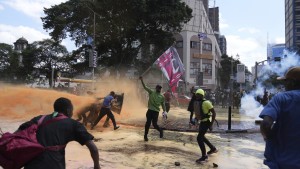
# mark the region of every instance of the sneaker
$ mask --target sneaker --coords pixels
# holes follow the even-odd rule
[[[200,163],[205,162],[208,160],[208,156],[206,155],[207,156],[203,156],[197,160],[196,159],[196,163]]]
[[[212,149],[206,153],[208,154],[209,155],[210,155],[214,153],[217,153],[219,151],[215,148],[213,149]]]
[[[144,136],[144,141],[148,142],[146,141],[148,141],[148,137],[146,136]]]
[[[120,128],[120,126],[116,126],[115,128],[114,126],[114,130],[118,130],[116,129]]]
[[[160,133],[160,138],[163,138],[163,130],[161,128]]]

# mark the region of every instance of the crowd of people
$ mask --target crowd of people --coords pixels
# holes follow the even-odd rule
[[[298,128],[300,128],[300,113],[298,107],[300,103],[300,66],[289,70],[284,77],[278,78],[283,81],[285,86],[286,92],[282,92],[274,96],[265,91],[263,97],[257,97],[257,101],[264,105],[264,108],[260,115],[263,120],[261,124],[261,133],[266,141],[265,158],[264,163],[272,169],[289,169],[300,168],[300,162],[298,158],[300,154],[299,138]],[[100,168],[98,150],[93,142],[93,136],[88,132],[84,126],[88,122],[85,113],[90,112],[98,115],[95,120],[91,122],[91,129],[93,129],[106,114],[113,123],[114,130],[118,129],[114,116],[111,110],[111,105],[115,102],[116,96],[114,91],[111,91],[105,98],[98,98],[95,100],[104,99],[102,105],[94,104],[90,105],[90,109],[82,110],[78,117],[77,121],[72,119],[73,109],[73,104],[68,98],[59,98],[54,103],[54,112],[46,116],[45,121],[60,116],[67,116],[68,118],[55,122],[57,124],[51,124],[42,128],[37,131],[37,137],[39,142],[44,146],[65,145],[71,141],[78,141],[81,145],[85,145],[89,148],[94,164],[94,168]],[[197,138],[197,142],[201,151],[201,157],[195,161],[201,163],[208,160],[208,155],[219,152],[218,150],[205,136],[206,132],[213,129],[213,126],[216,116],[214,105],[225,107],[229,105],[228,101],[229,93],[225,91],[210,92],[192,87],[190,91],[191,99],[187,109],[190,113],[190,124],[199,126]],[[154,90],[148,87],[144,82],[142,77],[139,78],[144,89],[148,94],[148,102],[144,132],[144,141],[149,141],[148,134],[151,124],[159,133],[160,138],[164,137],[163,129],[158,124],[159,111],[161,106],[163,111],[162,115],[166,116],[170,109],[170,102],[172,98],[172,93],[168,90],[162,94],[162,86],[156,85]],[[25,169],[32,168],[65,168],[65,149],[57,151],[47,151],[27,164],[25,165]],[[240,108],[240,100],[245,92],[234,92],[232,96],[233,100],[233,107]],[[18,130],[23,130],[34,123],[37,123],[42,116],[38,116],[21,125]],[[206,151],[205,143],[211,150]],[[79,122],[83,118],[83,125]]]

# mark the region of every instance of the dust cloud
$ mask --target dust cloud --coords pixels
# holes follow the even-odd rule
[[[31,88],[23,86],[19,86],[6,84],[0,84],[0,115],[2,118],[13,119],[19,119],[28,120],[35,116],[42,114],[49,114],[53,112],[53,104],[56,99],[60,97],[64,97],[69,98],[72,102],[74,106],[74,113],[73,118],[77,118],[76,111],[83,107],[92,103],[96,100],[93,98],[96,97],[104,97],[109,94],[110,91],[114,91],[118,94],[119,93],[124,93],[123,107],[120,115],[115,115],[117,120],[120,119],[126,119],[134,117],[144,117],[145,113],[142,109],[146,106],[142,103],[137,91],[138,85],[137,81],[126,80],[106,79],[108,80],[97,82],[94,84],[96,88],[94,97],[93,97],[87,95],[79,96],[66,92],[49,89]]]

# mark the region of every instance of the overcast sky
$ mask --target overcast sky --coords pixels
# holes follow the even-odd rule
[[[250,69],[255,63],[255,61],[261,61],[266,59],[267,49],[267,43],[284,43],[284,0],[253,0],[249,1],[241,0],[210,0],[210,7],[218,6],[220,13],[220,33],[225,36],[227,40],[227,54],[234,57],[239,54],[241,62],[245,64]],[[34,41],[50,38],[47,32],[43,30],[40,17],[43,16],[43,7],[49,7],[54,4],[58,4],[68,0],[0,0],[0,42],[2,43],[13,44],[18,38],[23,37],[27,39],[31,43]],[[62,42],[71,52],[75,48],[74,44],[68,40]]]

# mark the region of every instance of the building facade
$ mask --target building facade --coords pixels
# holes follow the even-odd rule
[[[184,25],[183,29],[180,33],[175,35],[176,41],[176,47],[185,67],[185,80],[188,84],[187,87],[197,85],[210,90],[215,90],[219,86],[220,82],[218,76],[218,69],[220,68],[221,54],[220,48],[209,20],[206,10],[206,6],[204,5],[202,0],[183,0],[189,7],[193,9],[193,17],[188,23]],[[198,34],[201,34],[202,38],[199,38]]]
[[[292,50],[299,52],[300,48],[300,0],[285,0],[285,41],[286,47],[287,49]]]
[[[219,44],[220,50],[222,55],[227,55],[227,44],[226,37],[224,35],[220,35],[219,40]]]

